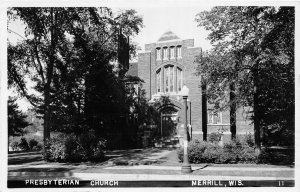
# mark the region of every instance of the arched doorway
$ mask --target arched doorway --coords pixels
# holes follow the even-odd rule
[[[178,114],[177,112],[175,113],[161,113],[161,128],[160,133],[161,137],[168,137],[173,136],[177,134],[178,118]]]
[[[169,104],[161,106],[160,109],[160,115],[161,119],[160,126],[160,136],[163,137],[171,137],[177,134],[178,132],[178,118],[179,110],[180,108],[173,104],[170,104],[169,102]]]

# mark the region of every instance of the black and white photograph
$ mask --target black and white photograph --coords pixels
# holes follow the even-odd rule
[[[296,160],[299,149],[299,134],[296,129],[299,115],[296,105],[299,99],[299,72],[295,57],[298,53],[295,36],[299,1],[290,1],[283,4],[269,1],[249,4],[227,3],[219,4],[190,0],[137,1],[132,0],[127,3],[102,2],[80,3],[69,1],[61,3],[29,3],[7,2],[1,6],[1,34],[1,47],[2,55],[0,79],[1,109],[1,154],[4,158],[1,162],[1,191],[22,190],[88,191],[157,190],[212,191],[216,189],[248,191],[270,189],[280,191],[299,191],[299,165]]]

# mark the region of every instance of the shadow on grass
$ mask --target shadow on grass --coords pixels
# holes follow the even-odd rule
[[[66,172],[74,169],[70,167],[71,168],[22,168],[10,170],[7,172]]]
[[[22,154],[21,155],[17,156],[19,155],[15,155],[12,157],[8,157],[8,165],[17,165],[27,163],[31,163],[41,161],[43,161],[43,156],[40,154],[30,154],[26,155]]]

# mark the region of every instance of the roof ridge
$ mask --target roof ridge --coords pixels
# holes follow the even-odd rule
[[[162,36],[158,39],[158,43],[160,41],[166,41],[171,40],[180,39],[175,33],[170,30],[168,30],[168,31],[161,35]]]

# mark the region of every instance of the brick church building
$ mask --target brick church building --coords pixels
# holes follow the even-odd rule
[[[189,88],[188,107],[188,122],[192,127],[191,134],[193,139],[197,138],[202,140],[202,104],[201,81],[200,77],[195,75],[197,64],[194,59],[201,54],[201,47],[194,47],[194,39],[181,39],[171,31],[168,31],[161,36],[157,42],[146,44],[144,53],[138,53],[138,61],[134,63],[130,63],[128,75],[140,77],[144,82],[143,87],[146,92],[146,96],[151,103],[163,96],[168,96],[172,104],[173,112],[170,113],[162,107],[159,109],[161,116],[161,125],[159,126],[163,131],[165,127],[164,121],[173,120],[178,135],[183,135],[183,115],[181,90],[184,84]],[[223,134],[229,136],[226,138],[230,138],[230,128],[229,111],[224,111],[215,113],[208,109],[207,114],[207,130],[208,134],[219,130],[223,130]],[[238,109],[236,118],[237,134],[253,133],[253,126],[248,118],[246,113],[242,109]],[[170,105],[165,107],[170,107]]]

